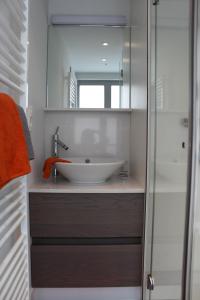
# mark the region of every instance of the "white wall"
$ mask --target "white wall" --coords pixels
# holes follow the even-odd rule
[[[157,95],[158,109],[169,112],[186,112],[187,117],[188,105],[188,97],[189,93],[188,89],[189,73],[189,63],[188,59],[189,55],[189,41],[187,24],[182,26],[178,25],[173,27],[169,20],[161,17],[158,20],[157,43],[158,43],[157,60]],[[160,11],[164,10],[164,8]],[[184,49],[184,51],[180,50]]]
[[[139,109],[146,109],[147,105],[147,0],[132,0],[132,6],[131,10],[132,16],[132,29],[131,36],[132,34],[131,53],[132,60],[131,62],[132,66],[131,67],[132,75],[131,73],[132,81],[132,98],[131,100],[132,108]]]
[[[52,135],[54,134],[57,126],[60,126],[60,138],[71,148],[67,152],[61,149],[60,156],[65,157],[73,156],[98,157],[113,157],[123,159],[129,162],[130,150],[129,144],[130,130],[130,112],[123,113],[111,112],[47,112],[45,115],[45,153],[46,157],[50,156]]]
[[[147,137],[147,112],[148,111],[140,109],[132,111],[131,116],[131,136],[130,143],[131,141],[130,150],[130,173],[144,188],[145,186],[146,174],[146,157],[147,143],[146,145]]]
[[[83,0],[49,0],[49,17],[53,14],[65,14],[74,15],[72,14],[79,15],[122,15],[127,16],[128,20],[129,19],[130,9],[130,0],[96,0],[84,0],[84,4],[83,5]]]
[[[143,186],[145,185],[146,171],[146,142],[147,130],[146,126],[147,118],[147,0],[132,0],[132,6],[131,10],[132,16],[132,27],[131,56],[131,105],[134,109],[131,116],[131,146],[130,163],[131,173]]]
[[[28,80],[29,90],[28,105],[32,107],[32,132],[31,132],[35,155],[35,159],[32,163],[32,173],[29,177],[30,184],[34,178],[39,178],[41,175],[41,165],[44,159],[44,116],[43,109],[45,105],[46,97],[46,71],[47,49],[47,12],[48,10],[47,1],[35,0],[31,0],[30,3],[29,30],[29,61]]]

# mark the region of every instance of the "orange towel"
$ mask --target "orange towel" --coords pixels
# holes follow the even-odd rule
[[[13,179],[27,174],[31,172],[31,168],[29,162],[28,156],[28,152],[26,142],[22,124],[17,106],[13,99],[9,96],[3,93],[0,93],[0,189],[6,184]]]
[[[50,176],[52,171],[53,165],[57,162],[71,163],[72,162],[64,159],[63,159],[55,157],[51,157],[47,159],[44,164],[43,169],[43,178],[48,179]]]

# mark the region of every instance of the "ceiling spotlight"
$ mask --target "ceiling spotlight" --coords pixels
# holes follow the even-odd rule
[[[103,62],[107,62],[107,59],[106,58],[102,58],[101,61]]]
[[[102,42],[102,46],[106,47],[107,46],[110,44],[107,42]]]

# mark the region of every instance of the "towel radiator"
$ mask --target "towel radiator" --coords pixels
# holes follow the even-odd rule
[[[30,300],[30,281],[29,276],[30,272],[29,261],[28,207],[26,177],[22,177],[12,181],[0,190],[0,300]],[[28,20],[28,0],[1,0],[0,3],[0,92],[5,92],[11,95],[25,110],[27,103],[27,42]]]

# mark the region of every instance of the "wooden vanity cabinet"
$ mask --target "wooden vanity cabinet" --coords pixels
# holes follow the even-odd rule
[[[114,287],[137,286],[141,286],[142,260],[142,244],[144,209],[144,194],[94,194],[30,193],[30,230],[33,243],[31,249],[32,279],[32,287]]]
[[[143,229],[143,202],[144,194],[78,194],[30,193],[30,212],[31,236],[44,238],[51,237],[75,238],[88,237],[95,238],[100,237],[141,237]]]
[[[32,282],[34,287],[86,287],[110,287],[141,286],[141,245],[85,245],[73,246],[69,245],[67,246],[32,246]]]

